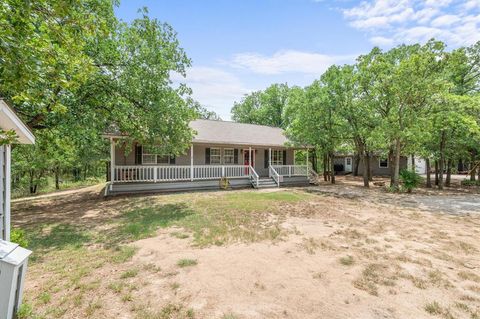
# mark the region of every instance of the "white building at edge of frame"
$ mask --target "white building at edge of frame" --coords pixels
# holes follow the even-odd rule
[[[0,145],[0,228],[0,238],[6,241],[10,241],[10,197],[11,191],[11,145]],[[15,143],[20,144],[35,144],[35,137],[29,129],[20,119],[4,100],[0,98],[0,130],[7,131],[13,130],[17,136]]]

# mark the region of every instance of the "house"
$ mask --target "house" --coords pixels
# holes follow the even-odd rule
[[[10,237],[10,201],[11,173],[10,169],[11,165],[11,144],[2,145],[0,144],[0,239],[8,241]],[[15,143],[24,144],[33,144],[35,141],[35,137],[25,124],[21,121],[11,108],[7,104],[4,100],[0,98],[0,133],[10,131],[14,131],[17,137]]]
[[[336,173],[344,175],[351,174],[355,171],[356,160],[356,156],[351,154],[336,154],[334,160],[334,169]],[[373,155],[370,159],[370,165],[372,176],[390,176],[391,172],[391,164],[389,158],[377,155]],[[406,156],[401,156],[400,161],[400,170],[407,168],[407,163],[408,161]],[[363,160],[361,157],[358,162],[358,175],[363,175]]]
[[[28,257],[32,252],[14,243],[10,242],[10,221],[11,153],[11,143],[32,144],[35,142],[35,137],[28,128],[17,116],[4,100],[0,98],[0,142],[0,181],[0,318],[10,319],[14,317],[21,305],[24,285],[27,269]],[[12,142],[6,132],[14,132],[15,138]]]
[[[122,193],[203,189],[218,189],[224,187],[238,188],[243,187],[261,188],[266,187],[277,187],[285,185],[308,185],[311,171],[309,165],[295,165],[295,152],[300,149],[306,149],[291,146],[282,129],[268,126],[223,121],[207,120],[193,120],[189,125],[195,134],[190,147],[184,154],[175,157],[158,154],[147,145],[133,144],[130,149],[125,149],[127,144],[121,141],[126,137],[119,134],[104,134],[111,142],[110,159],[109,183],[106,189],[106,195]]]

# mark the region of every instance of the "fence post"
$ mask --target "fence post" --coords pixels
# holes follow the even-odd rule
[[[293,167],[289,166],[288,165],[289,177],[291,177],[291,168]]]
[[[222,177],[225,177],[225,166],[222,165],[221,168],[222,166]]]
[[[157,182],[158,174],[158,167],[154,166],[153,168],[154,172],[154,180],[155,184]]]

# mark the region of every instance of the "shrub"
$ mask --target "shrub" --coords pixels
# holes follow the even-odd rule
[[[25,248],[28,247],[28,241],[27,239],[24,231],[20,229],[12,229],[10,236],[10,241],[14,243],[16,243]]]
[[[464,179],[463,181],[462,179],[461,185],[464,186],[480,186],[480,180],[478,180],[472,181],[468,179]]]
[[[421,182],[421,178],[420,175],[413,171],[404,169],[400,173],[400,178],[402,182],[404,187],[408,193],[411,193],[413,189],[417,188]]]

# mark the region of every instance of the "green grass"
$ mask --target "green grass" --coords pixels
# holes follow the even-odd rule
[[[52,193],[59,191],[67,190],[72,189],[83,187],[90,186],[105,182],[105,178],[103,177],[89,177],[85,180],[74,181],[72,180],[64,179],[60,186],[59,190],[56,189],[54,179],[50,177],[44,180],[39,186],[36,194],[30,194],[29,188],[28,184],[22,185],[17,188],[12,189],[12,198],[14,199]]]
[[[174,232],[170,233],[171,236],[181,239],[185,239],[191,237],[188,234],[180,232]]]
[[[278,238],[282,235],[281,224],[281,218],[287,213],[282,211],[280,206],[285,203],[292,203],[304,200],[312,195],[298,192],[279,191],[270,193],[248,192],[234,192],[218,195],[192,199],[179,196],[171,196],[176,200],[181,199],[182,201],[173,203],[159,204],[154,202],[148,203],[143,207],[131,210],[122,215],[114,231],[107,234],[105,240],[109,241],[112,245],[124,242],[128,242],[154,236],[158,229],[173,226],[180,226],[192,235],[194,244],[201,247],[212,245],[222,245],[235,242],[253,242],[268,239],[273,240]],[[173,232],[172,236],[179,238],[188,238],[186,233]]]
[[[120,278],[123,279],[131,278],[136,277],[138,273],[138,269],[129,269],[121,274]]]
[[[133,246],[117,246],[115,249],[116,254],[114,254],[111,258],[111,260],[115,263],[123,263],[129,261],[134,256],[138,249],[137,247]]]
[[[341,257],[339,260],[339,261],[342,265],[349,266],[354,264],[354,258],[352,256],[348,255],[349,256]]]
[[[177,266],[181,267],[181,268],[193,266],[197,265],[197,260],[193,259],[181,259],[177,262]]]

